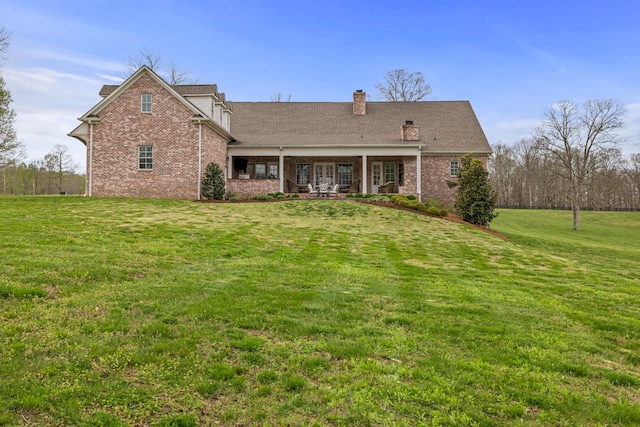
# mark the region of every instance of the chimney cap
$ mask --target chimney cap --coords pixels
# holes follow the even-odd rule
[[[363,90],[361,89],[357,89],[356,92],[359,93],[363,92]]]
[[[414,124],[412,120],[406,120],[405,123],[405,125],[412,125]]]

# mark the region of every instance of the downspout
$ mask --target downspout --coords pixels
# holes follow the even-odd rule
[[[417,168],[416,172],[417,178],[417,185],[418,201],[422,202],[422,187],[421,154],[421,146],[418,147],[417,160]]]
[[[279,162],[279,191],[284,194],[284,160],[283,149],[284,148],[280,147]]]
[[[90,197],[92,196],[92,177],[93,155],[93,128],[94,124],[89,120],[89,131],[90,135],[89,142],[89,160],[88,181],[87,196]]]
[[[201,188],[202,166],[202,122],[198,121],[199,126],[198,145],[198,170],[197,187],[198,185],[197,192],[197,201],[201,200]]]

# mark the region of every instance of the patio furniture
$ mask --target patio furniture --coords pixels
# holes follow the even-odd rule
[[[335,184],[332,189],[331,188],[328,192],[329,197],[333,194],[338,195],[340,191],[340,186],[339,184]]]
[[[326,183],[320,183],[318,193],[317,191],[317,196],[318,198],[321,194],[324,198],[324,196],[329,196],[330,184]]]
[[[289,189],[289,193],[299,193],[299,189],[297,184],[290,180],[287,180],[288,187]]]
[[[379,187],[378,192],[381,193],[393,193],[394,189],[394,182],[390,181],[388,182],[382,186]]]
[[[348,188],[348,193],[359,193],[360,191],[360,179],[358,179],[354,181],[353,182]]]
[[[316,189],[315,191],[311,183],[308,183],[307,186],[309,194],[314,193],[314,192],[317,193]]]

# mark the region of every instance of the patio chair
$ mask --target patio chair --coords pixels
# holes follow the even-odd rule
[[[289,189],[289,193],[299,193],[299,189],[297,184],[290,180],[287,180],[288,185]]]
[[[394,182],[390,181],[388,182],[382,186],[379,187],[378,192],[381,193],[393,193],[394,189]]]
[[[335,184],[332,189],[329,190],[329,196],[331,196],[333,194],[338,195],[340,191],[340,186],[339,184]]]
[[[360,179],[358,179],[354,181],[353,182],[348,188],[348,193],[359,193],[360,189]]]
[[[315,190],[314,189],[311,183],[308,183],[307,186],[309,194],[315,193],[317,194],[319,193]]]

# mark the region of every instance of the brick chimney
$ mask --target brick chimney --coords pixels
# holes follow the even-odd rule
[[[353,93],[353,114],[356,116],[362,116],[366,115],[366,93],[359,89]]]
[[[413,121],[407,120],[403,126],[402,124],[401,139],[404,141],[419,141],[420,139],[419,131],[418,126],[413,124]]]

